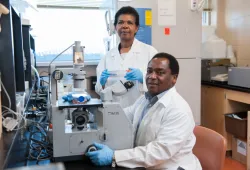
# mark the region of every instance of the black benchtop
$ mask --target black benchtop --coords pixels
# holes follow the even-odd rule
[[[204,85],[212,86],[216,87],[223,88],[227,89],[232,90],[243,92],[250,93],[250,88],[239,87],[237,86],[228,85],[227,82],[223,82],[211,81],[201,81],[201,84]]]

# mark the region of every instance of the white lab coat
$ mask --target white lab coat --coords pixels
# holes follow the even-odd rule
[[[202,169],[198,159],[196,157],[192,152],[196,139],[193,132],[195,125],[191,109],[187,103],[179,94],[174,87],[167,91],[148,111],[144,117],[139,127],[135,142],[135,148],[115,151],[115,157],[117,165],[119,166],[131,168],[140,167],[144,167],[150,169],[159,169],[176,170],[179,166],[187,170],[200,170]],[[133,124],[134,130],[136,130],[137,125],[146,101],[145,95],[140,97],[131,107],[124,109],[127,115]]]
[[[148,63],[151,59],[157,52],[155,48],[151,46],[141,42],[136,39],[134,39],[134,41],[130,50],[126,55],[124,59],[121,56],[117,46],[108,52],[101,60],[96,69],[97,79],[95,90],[99,95],[102,89],[103,90],[101,85],[100,82],[100,76],[103,70],[108,69],[108,71],[127,70],[131,67],[134,68],[138,68],[142,71],[144,79],[143,84],[142,84],[137,81],[134,83],[136,84],[133,88],[129,90],[129,92],[122,96],[114,96],[114,100],[120,103],[122,108],[128,107],[129,106],[133,104],[147,89],[145,82],[145,78],[147,66]],[[112,84],[113,84],[113,82],[109,82],[109,78],[105,86],[107,86],[106,87]]]

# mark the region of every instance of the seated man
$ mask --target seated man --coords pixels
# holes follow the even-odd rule
[[[148,91],[145,95],[141,97],[130,107],[125,109],[125,112],[132,122],[135,130],[135,147],[132,149],[118,150],[114,151],[105,145],[96,143],[94,144],[98,150],[93,152],[89,152],[86,154],[94,164],[98,166],[109,165],[115,166],[116,165],[129,168],[142,167],[155,169],[182,170],[200,170],[202,169],[199,161],[192,152],[196,139],[193,133],[193,130],[195,126],[191,110],[188,104],[179,94],[174,87],[179,73],[179,67],[178,62],[172,55],[165,53],[157,53],[148,64],[146,78],[146,83]]]

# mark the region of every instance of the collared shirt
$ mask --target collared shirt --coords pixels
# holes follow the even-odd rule
[[[137,126],[136,133],[137,135],[137,132],[141,123],[141,122],[148,111],[162,96],[164,96],[167,91],[165,91],[161,93],[156,96],[151,96],[148,91],[147,93],[146,91],[145,96],[146,100],[147,98],[147,103],[146,103],[144,108],[143,110]]]
[[[150,169],[172,169],[176,170],[179,166],[191,170],[200,170],[202,169],[198,160],[192,152],[196,140],[193,131],[195,124],[190,106],[180,94],[176,90],[174,86],[168,90],[167,93],[160,98],[148,111],[144,117],[141,123],[136,136],[134,136],[135,140],[133,148],[129,149],[115,151],[115,158],[118,166],[130,168],[143,167]],[[129,117],[133,124],[134,132],[135,134],[139,119],[147,102],[146,96],[141,96],[133,106],[125,110],[126,115],[133,115],[133,117]]]

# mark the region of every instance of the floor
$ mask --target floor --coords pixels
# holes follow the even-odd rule
[[[222,170],[246,170],[246,165],[241,164],[241,163],[230,158],[226,158],[225,161],[224,169]]]

